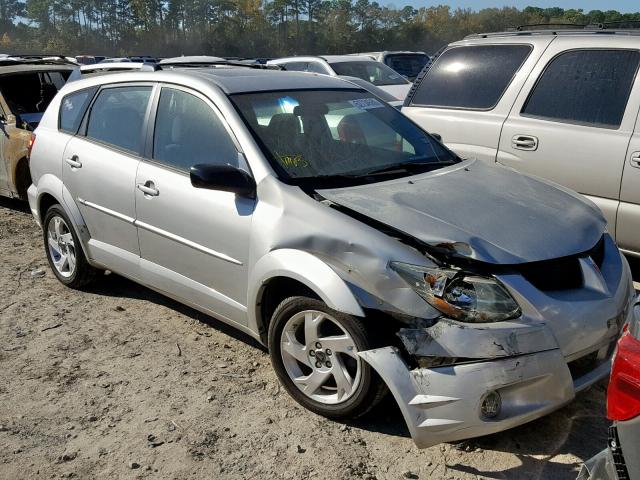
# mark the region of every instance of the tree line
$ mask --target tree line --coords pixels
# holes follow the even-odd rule
[[[205,54],[222,56],[269,57],[293,54],[334,54],[381,50],[410,49],[433,53],[448,43],[475,32],[496,31],[519,25],[550,23],[590,24],[604,22],[627,22],[640,21],[640,13],[621,13],[614,11],[527,7],[522,10],[510,7],[477,10],[453,9],[445,5],[415,8],[410,6],[399,8],[368,0],[0,0],[0,53],[50,53],[70,55],[87,54],[116,56],[125,55],[143,55],[170,56],[184,54]]]

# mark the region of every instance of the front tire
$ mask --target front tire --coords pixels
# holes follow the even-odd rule
[[[45,215],[43,223],[43,235],[45,250],[50,267],[57,279],[66,286],[77,289],[91,282],[95,277],[98,271],[88,263],[72,223],[63,209],[58,203],[48,209]]]
[[[301,405],[317,414],[333,419],[356,418],[367,413],[383,398],[387,390],[385,384],[372,368],[356,354],[374,347],[372,337],[360,319],[331,309],[320,300],[306,297],[291,297],[284,300],[275,310],[269,328],[269,348],[272,364],[280,381],[291,396]]]

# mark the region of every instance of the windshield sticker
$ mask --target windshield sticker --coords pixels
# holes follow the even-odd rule
[[[364,110],[376,108],[381,108],[385,106],[381,102],[374,98],[365,98],[359,99],[349,100],[349,103],[355,107]]]
[[[281,165],[285,167],[296,168],[305,168],[309,166],[309,163],[304,159],[303,159],[301,154],[287,155],[280,154],[276,152],[277,158]]]

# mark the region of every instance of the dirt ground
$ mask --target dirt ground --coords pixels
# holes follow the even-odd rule
[[[605,447],[608,422],[604,417],[605,384],[596,385],[560,411],[516,429],[480,439],[419,450],[412,443],[397,406],[390,399],[363,420],[345,425],[324,419],[299,407],[279,386],[265,350],[248,337],[219,322],[117,276],[108,274],[84,292],[70,290],[58,283],[48,268],[39,231],[23,203],[0,199],[0,479],[62,478],[265,479],[481,479],[574,479],[580,463]]]

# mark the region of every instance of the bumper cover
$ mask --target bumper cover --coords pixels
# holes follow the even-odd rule
[[[436,444],[481,436],[509,429],[543,416],[563,406],[572,400],[576,393],[608,375],[610,370],[610,360],[603,363],[594,370],[574,381],[562,352],[556,349],[502,359],[443,367],[409,369],[396,348],[386,347],[358,353],[362,358],[373,367],[386,383],[398,403],[415,444],[420,448],[425,448]],[[482,417],[481,403],[490,391],[499,391],[502,401],[502,408],[497,417],[490,419]]]

